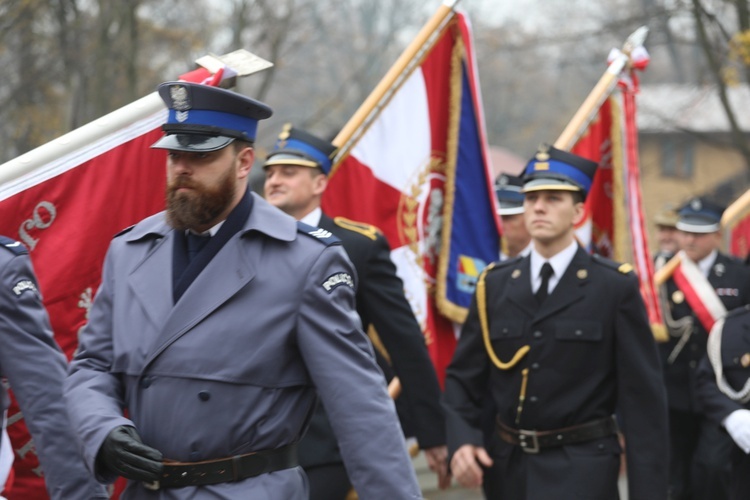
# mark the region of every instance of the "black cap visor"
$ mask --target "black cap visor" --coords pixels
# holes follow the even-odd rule
[[[151,148],[172,150],[190,152],[209,152],[221,149],[232,143],[235,139],[231,137],[211,135],[195,134],[181,134],[177,133],[164,136],[151,146]]]

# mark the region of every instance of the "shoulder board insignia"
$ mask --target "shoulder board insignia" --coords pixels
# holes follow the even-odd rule
[[[618,267],[618,271],[624,274],[625,274],[629,273],[633,271],[633,267],[632,265],[627,263],[623,263]]]
[[[488,271],[492,270],[501,269],[518,263],[524,258],[521,256],[518,256],[501,261],[492,263],[488,268]]]
[[[372,225],[355,221],[342,217],[334,217],[334,223],[338,226],[348,230],[356,232],[365,236],[374,241],[381,232],[378,228]]]
[[[114,238],[118,237],[127,233],[131,231],[135,226],[136,225],[131,225],[131,226],[124,229],[115,234],[113,237]]]
[[[305,234],[324,243],[324,244],[329,245],[340,243],[340,240],[329,231],[297,221],[298,232]]]
[[[28,254],[27,248],[20,242],[16,240],[9,238],[5,236],[0,236],[0,246],[5,248],[12,253],[16,255],[21,255]]]
[[[597,254],[593,254],[592,257],[594,262],[601,264],[608,268],[615,270],[623,274],[627,274],[633,271],[634,267],[630,264],[617,262]]]

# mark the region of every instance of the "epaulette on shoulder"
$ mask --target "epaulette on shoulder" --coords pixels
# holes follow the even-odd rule
[[[129,232],[136,226],[134,225],[132,225],[120,231],[113,236],[113,238],[116,238]]]
[[[597,254],[593,254],[593,261],[602,265],[607,268],[615,270],[623,274],[628,274],[632,272],[634,268],[631,264],[627,263],[621,263],[608,259]]]
[[[374,241],[377,239],[378,234],[382,234],[380,230],[375,226],[365,223],[355,221],[339,216],[334,218],[334,222],[337,226],[363,235]]]
[[[497,262],[494,263],[494,267],[500,269],[498,268],[503,268],[509,266],[514,265],[521,261],[524,257],[522,256],[518,256],[510,258],[509,258],[505,260]]]
[[[729,317],[739,316],[747,313],[750,312],[750,305],[745,305],[731,310],[726,314],[725,318],[731,318]]]
[[[16,255],[21,255],[28,254],[27,248],[20,242],[16,240],[0,235],[0,245],[12,253]]]
[[[492,262],[486,266],[483,272],[486,274],[506,268],[514,265],[521,261],[524,258],[521,256],[511,258],[501,261]]]
[[[303,222],[297,220],[297,226],[298,232],[313,238],[328,246],[341,243],[340,239],[333,235],[330,231],[303,223]]]

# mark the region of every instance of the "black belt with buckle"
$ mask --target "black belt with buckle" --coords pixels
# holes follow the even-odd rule
[[[267,450],[221,459],[196,462],[183,462],[165,461],[161,480],[142,484],[149,490],[158,490],[162,488],[172,488],[207,485],[237,481],[275,471],[296,467],[298,463],[297,456],[297,445],[294,443],[283,447],[271,450]]]
[[[499,435],[505,442],[519,446],[527,453],[537,453],[542,449],[584,442],[612,435],[618,433],[618,426],[614,416],[611,416],[582,424],[548,431],[525,430],[512,428],[497,420],[497,430]]]

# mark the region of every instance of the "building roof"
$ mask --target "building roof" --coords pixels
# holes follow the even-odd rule
[[[660,84],[658,85],[642,85],[636,99],[638,108],[637,117],[637,124],[639,132],[654,133],[687,130],[699,132],[729,132],[729,122],[719,97],[717,87],[713,85],[702,86],[678,84]],[[742,130],[750,132],[750,113],[746,113],[750,106],[750,86],[744,84],[727,88],[728,99],[735,112],[735,117]]]

